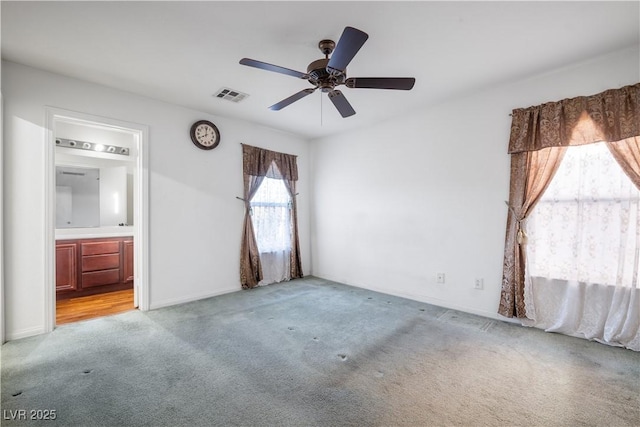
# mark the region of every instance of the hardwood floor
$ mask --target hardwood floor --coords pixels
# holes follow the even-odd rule
[[[133,302],[133,288],[128,290],[118,291],[90,296],[80,297],[57,301],[56,306],[56,325],[68,323],[125,312],[135,309]]]

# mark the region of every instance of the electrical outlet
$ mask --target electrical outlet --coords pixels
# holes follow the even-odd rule
[[[480,290],[482,290],[484,286],[484,282],[482,278],[476,278],[475,281],[474,288]]]
[[[437,273],[437,283],[441,284],[445,283],[445,273]]]

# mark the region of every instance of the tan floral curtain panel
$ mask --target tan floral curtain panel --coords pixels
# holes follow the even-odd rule
[[[245,213],[243,227],[241,246],[241,257],[240,270],[241,284],[243,288],[253,288],[262,280],[263,276],[261,263],[252,220],[250,214],[251,210],[250,201],[256,193],[260,185],[264,179],[264,176],[244,174],[244,193]]]
[[[243,154],[243,167],[245,214],[241,246],[240,275],[242,288],[253,288],[263,279],[261,262],[250,213],[250,202],[265,177],[276,179],[282,179],[292,200],[292,232],[290,274],[290,278],[298,278],[303,276],[301,264],[297,222],[296,183],[298,179],[297,156],[282,153],[242,144]]]
[[[524,302],[524,282],[526,263],[522,246],[527,243],[523,223],[551,181],[561,161],[567,146],[578,145],[606,141],[609,149],[636,186],[640,187],[640,83],[617,89],[608,90],[596,95],[567,99],[522,109],[513,110],[509,150],[511,157],[511,169],[509,205],[505,243],[501,297],[498,313],[507,317],[526,317]]]
[[[607,145],[613,156],[635,185],[636,187],[640,188],[640,136],[636,136],[613,142],[608,142]]]

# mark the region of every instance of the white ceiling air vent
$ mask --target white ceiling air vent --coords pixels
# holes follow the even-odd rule
[[[238,103],[244,99],[249,96],[248,94],[235,90],[228,88],[221,88],[214,96],[217,98],[223,99]]]

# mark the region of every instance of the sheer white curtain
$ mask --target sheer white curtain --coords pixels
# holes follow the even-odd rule
[[[638,292],[640,236],[640,192],[622,170],[603,142],[569,148],[553,180],[531,214],[526,225],[529,238],[527,246],[528,271],[525,276],[525,304],[529,324],[550,331],[568,334],[640,351],[640,296]]]
[[[251,215],[263,272],[263,280],[259,282],[259,286],[279,282],[290,279],[291,237],[291,199],[282,180],[269,178],[265,178],[251,201]]]

